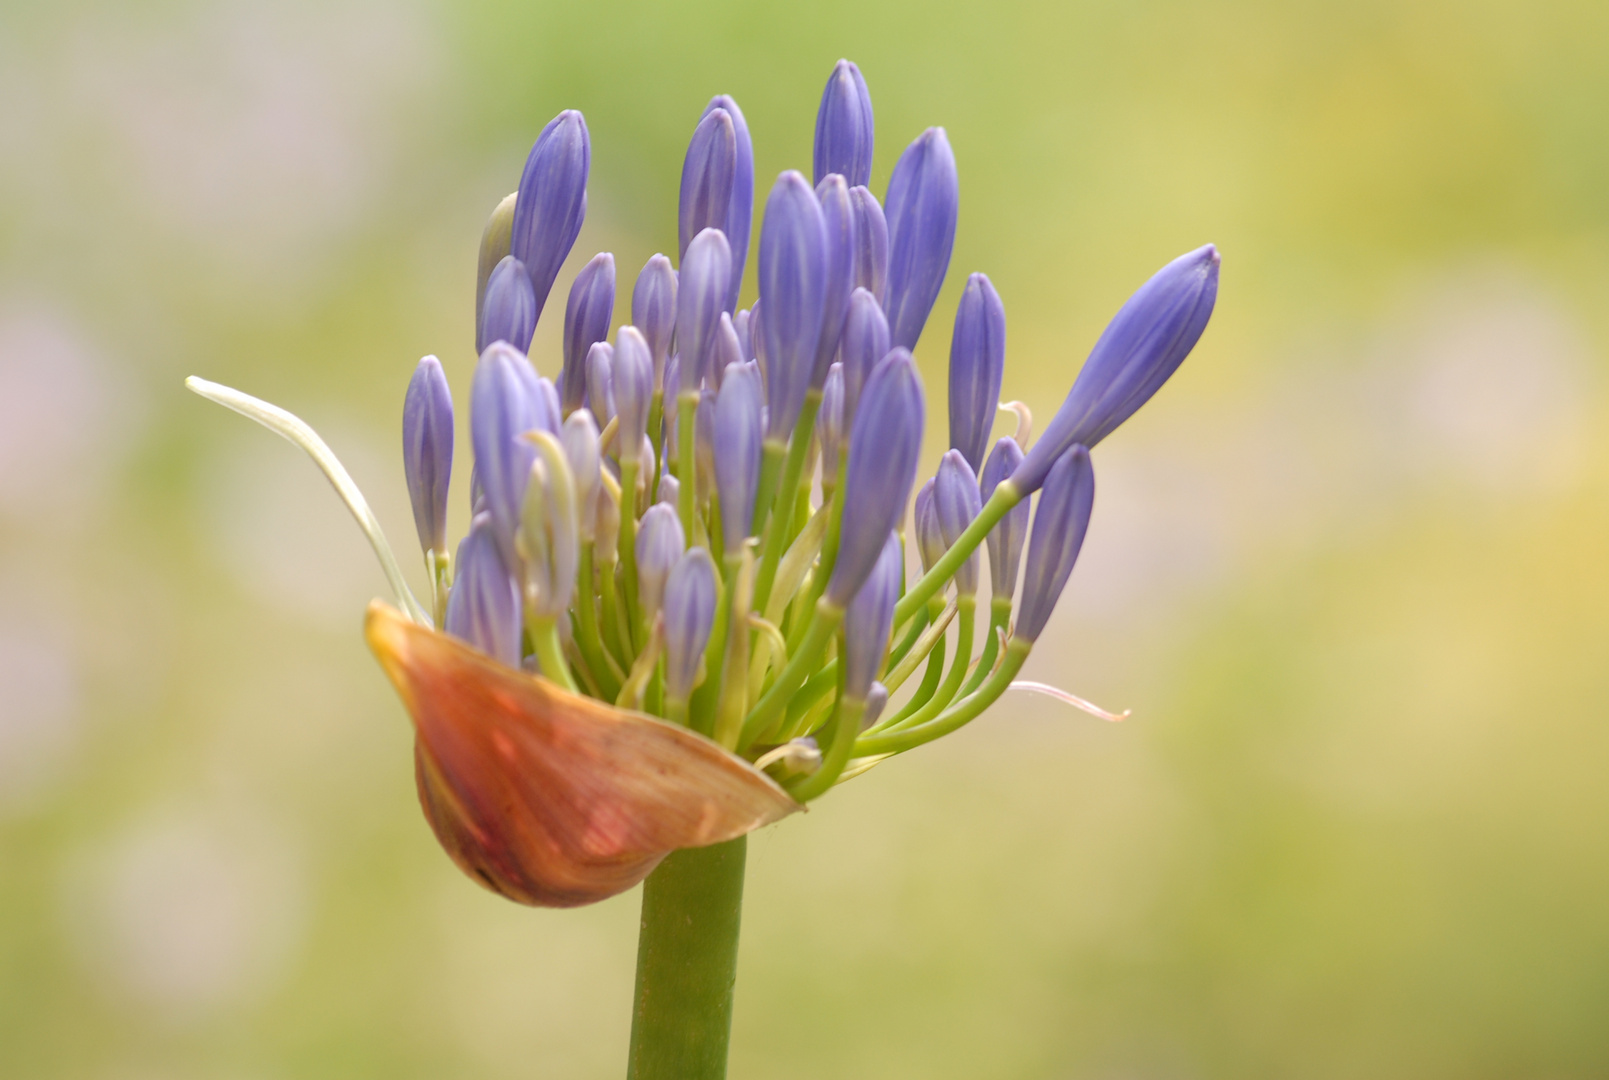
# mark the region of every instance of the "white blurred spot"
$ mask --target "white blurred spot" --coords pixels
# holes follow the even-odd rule
[[[70,651],[41,627],[9,622],[0,626],[0,812],[14,810],[35,798],[57,777],[80,737],[80,679]]]
[[[172,1020],[185,1021],[241,1001],[269,987],[287,963],[301,933],[306,899],[300,856],[286,837],[256,816],[197,807],[183,813],[165,812],[134,822],[120,834],[80,855],[69,876],[66,909],[74,941],[88,967],[111,993],[133,999]]]
[[[75,519],[93,510],[126,453],[144,412],[131,380],[82,336],[71,322],[40,303],[9,296],[0,301],[0,515],[39,522],[44,515],[64,515]],[[49,524],[59,531],[59,519]]]

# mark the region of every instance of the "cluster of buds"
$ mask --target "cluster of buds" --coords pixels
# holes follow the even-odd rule
[[[1010,689],[1065,586],[1085,536],[1095,492],[1089,450],[1152,396],[1192,349],[1213,311],[1220,259],[1210,244],[1167,264],[1128,301],[1098,341],[1054,419],[1031,444],[1027,407],[999,402],[1006,348],[1004,305],[987,275],[970,275],[955,318],[949,364],[950,449],[914,498],[926,411],[914,355],[949,269],[960,204],[956,164],[943,128],[926,129],[899,156],[881,203],[869,189],[874,131],[870,94],[856,65],[840,60],[820,100],[811,180],[791,169],[774,180],[761,213],[755,303],[739,309],[755,196],[752,142],[742,112],[729,96],[712,99],[697,123],[681,174],[677,263],[654,254],[631,288],[631,324],[610,330],[617,295],[614,256],[599,253],[576,276],[564,308],[563,358],[550,380],[529,359],[533,331],[585,217],[590,141],[580,112],[563,111],[539,135],[516,190],[493,211],[481,241],[470,418],[472,526],[450,555],[445,531],[454,409],[439,361],[425,357],[407,389],[403,422],[406,477],[431,582],[433,619],[409,596],[410,614],[371,607],[368,635],[416,718],[420,793],[433,827],[460,865],[494,889],[529,903],[577,903],[639,881],[668,850],[726,839],[783,815],[879,761],[957,730]],[[986,628],[976,618],[980,547],[988,545],[991,599]],[[1015,433],[990,442],[1000,412],[1016,413]],[[914,541],[924,573],[908,581],[906,544]]]

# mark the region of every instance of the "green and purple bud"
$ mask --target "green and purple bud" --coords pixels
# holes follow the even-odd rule
[[[879,304],[872,293],[864,288],[857,288],[851,295],[840,344],[840,352],[844,373],[844,421],[847,428],[851,426],[857,413],[861,390],[873,367],[889,353],[890,345],[888,323]]]
[[[893,171],[885,200],[889,235],[889,262],[885,308],[894,345],[914,350],[943,282],[952,254],[958,215],[958,180],[954,157],[942,127],[927,128],[903,153]]]
[[[862,701],[868,697],[887,651],[894,612],[903,579],[903,554],[898,535],[891,530],[869,576],[848,606],[842,627],[844,636],[844,696]]]
[[[975,471],[981,468],[999,403],[1005,357],[1005,312],[1000,298],[987,276],[976,272],[969,277],[957,310],[950,355],[949,380],[949,411],[951,444]]]
[[[719,499],[725,552],[736,553],[751,533],[763,438],[763,391],[757,364],[745,363],[728,367],[717,396],[712,426],[715,482]]]
[[[567,612],[576,589],[580,547],[580,507],[576,485],[562,444],[549,433],[540,431],[525,436],[537,451],[527,489],[517,541],[523,562],[526,610],[539,619],[557,620]]]
[[[1210,244],[1182,256],[1162,268],[1125,303],[1097,341],[1064,402],[1010,481],[1024,497],[1038,488],[1054,463],[1074,444],[1093,447],[1149,400],[1185,359],[1203,333],[1214,308],[1218,285],[1220,257],[1216,248]]]
[[[659,501],[644,513],[638,526],[635,550],[638,575],[638,595],[644,616],[650,624],[659,612],[667,579],[672,568],[681,557],[686,547],[685,536],[674,506]]]
[[[634,326],[624,326],[617,332],[611,370],[614,405],[619,422],[617,441],[622,461],[632,459],[646,434],[652,398],[654,368],[649,347],[643,335]]]
[[[814,179],[818,186],[828,174],[841,174],[850,185],[865,185],[869,179],[873,162],[874,120],[869,91],[857,65],[842,58],[836,65],[823,91],[816,122],[813,159]]]
[[[854,230],[855,220],[846,184],[841,176],[832,173],[820,181],[816,189],[826,235],[826,280],[822,323],[811,378],[811,387],[818,389],[823,385],[828,367],[836,358],[850,293],[854,286],[855,240]]]
[[[615,266],[612,254],[605,252],[594,256],[578,274],[571,288],[566,305],[563,340],[563,370],[560,390],[565,415],[582,405],[587,391],[587,358],[593,345],[608,339],[615,298]]]
[[[712,629],[717,601],[717,584],[715,568],[708,552],[703,547],[695,547],[684,553],[672,569],[666,582],[663,601],[664,621],[665,691],[670,700],[686,700],[692,692]]]
[[[716,333],[716,337],[709,377],[710,389],[718,389],[728,367],[733,364],[741,364],[748,358],[743,355],[743,345],[732,316],[722,311]]]
[[[821,457],[822,482],[829,486],[835,483],[844,431],[844,379],[842,363],[834,363],[830,367],[824,386],[814,434],[819,442]]]
[[[706,107],[706,114],[720,108],[730,116],[733,125],[737,151],[729,204],[722,230],[731,246],[732,264],[726,301],[722,308],[729,313],[735,311],[745,267],[752,228],[755,182],[753,147],[742,111],[729,95],[716,95]]]
[[[943,556],[947,548],[936,515],[933,503],[935,480],[930,478],[918,489],[913,506],[913,523],[918,552],[925,574]]]
[[[910,352],[896,348],[873,369],[864,389],[850,439],[846,476],[842,494],[844,510],[839,551],[826,591],[827,600],[841,608],[856,594],[878,560],[889,534],[904,517],[915,478],[922,437],[924,410],[922,387]]]
[[[528,353],[537,318],[537,308],[529,277],[523,264],[513,256],[506,256],[494,268],[486,284],[483,307],[478,322],[477,352],[483,352],[487,346],[497,341],[506,342],[522,353]]]
[[[469,532],[459,545],[456,556],[454,581],[446,609],[445,631],[515,670],[521,667],[522,611],[518,585],[503,561],[493,534],[489,514],[476,515]]]
[[[1044,481],[1033,520],[1023,583],[1023,596],[1014,632],[1029,643],[1038,640],[1067,582],[1087,532],[1094,498],[1094,477],[1087,448],[1075,444],[1054,463]]]
[[[471,390],[471,441],[475,456],[475,473],[490,519],[489,529],[507,566],[518,567],[519,561],[514,542],[536,449],[521,435],[534,429],[558,431],[558,418],[545,415],[548,405],[527,359],[506,342],[494,342],[483,354],[476,368]]]
[[[677,275],[667,257],[657,253],[648,260],[635,283],[631,303],[632,323],[641,333],[650,351],[655,389],[662,389],[665,366],[669,356],[675,328],[677,308]]]
[[[850,189],[851,203],[855,217],[856,256],[854,280],[856,287],[867,289],[881,303],[885,300],[889,259],[889,230],[882,206],[865,186],[857,186]]]
[[[585,407],[591,409],[604,424],[614,417],[615,411],[612,368],[613,347],[606,342],[596,342],[589,348],[585,364],[585,391],[584,400],[577,408]]]
[[[454,447],[453,406],[450,392],[441,364],[435,356],[425,356],[418,364],[406,390],[403,414],[403,457],[405,475],[421,550],[446,554],[446,514]]]
[[[991,577],[991,591],[993,599],[1009,601],[1014,594],[1023,548],[1028,532],[1030,520],[1029,500],[1025,499],[1016,504],[991,530],[987,537]],[[981,498],[986,504],[1000,482],[1011,477],[1025,456],[1020,446],[1012,437],[1002,437],[996,444],[985,463],[979,482]]]
[[[584,408],[572,413],[563,423],[560,438],[575,486],[580,538],[584,542],[591,542],[595,539],[597,507],[602,492],[601,457],[598,426],[591,412]]]
[[[952,449],[944,454],[934,479],[933,498],[933,515],[939,529],[945,549],[951,548],[981,511],[981,502],[977,478],[972,469],[960,452]],[[976,595],[979,574],[979,557],[975,549],[955,572],[954,579],[959,595]]]
[[[768,198],[760,242],[760,292],[764,306],[761,322],[768,410],[767,438],[785,443],[797,422],[810,381],[823,322],[827,283],[827,237],[820,204],[800,173],[789,170],[779,176]]]
[[[717,329],[732,268],[732,253],[726,237],[719,229],[707,228],[697,234],[687,248],[679,278],[677,322],[677,345],[680,356],[680,385],[674,389],[682,393],[697,391],[703,379],[710,376]]]
[[[694,237],[706,228],[724,230],[733,190],[737,153],[735,126],[729,113],[722,107],[714,107],[706,110],[697,125],[684,160],[681,176],[678,215],[679,257],[685,262],[687,250]]]
[[[590,166],[590,138],[581,112],[567,109],[543,128],[527,160],[517,192],[510,237],[510,253],[524,264],[531,281],[536,313],[540,315],[553,284],[580,231],[586,210],[586,187]]]

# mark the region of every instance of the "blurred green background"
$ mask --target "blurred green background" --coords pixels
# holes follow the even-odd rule
[[[1192,3],[386,4],[365,0],[21,4],[0,7],[0,1076],[104,1080],[620,1076],[624,1071],[638,895],[567,913],[519,909],[471,885],[435,847],[415,803],[406,717],[358,635],[362,604],[385,588],[361,538],[313,468],[282,442],[181,390],[195,372],[295,409],[323,432],[364,486],[399,550],[412,545],[398,450],[401,392],[418,356],[437,352],[461,397],[471,372],[475,249],[485,214],[513,186],[535,133],[561,107],[584,109],[594,141],[590,215],[559,289],[592,251],[614,251],[625,287],[651,252],[673,249],[679,159],[705,100],[729,91],[747,111],[762,180],[807,163],[818,95],[840,55],[861,64],[877,107],[876,192],[903,146],[928,124],[946,125],[962,174],[962,214],[952,274],[919,350],[930,401],[929,467],[943,447],[944,364],[958,286],[973,269],[991,274],[1010,315],[1006,390],[1048,419],[1105,320],[1165,260],[1211,240],[1225,253],[1219,310],[1199,349],[1161,396],[1096,453],[1101,492],[1086,554],[1034,660],[1034,672],[1135,718],[1109,726],[1040,698],[1013,699],[961,734],[882,767],[752,842],[732,1074],[782,1078],[1603,1077],[1609,1068],[1609,143],[1609,6],[1601,3]],[[557,366],[554,300],[532,355],[545,372]]]

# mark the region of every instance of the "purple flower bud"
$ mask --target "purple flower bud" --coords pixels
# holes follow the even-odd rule
[[[835,67],[824,89],[816,122],[813,161],[815,182],[819,185],[828,174],[841,174],[852,187],[868,183],[873,162],[874,124],[872,105],[866,84],[857,65],[842,58]]]
[[[842,365],[834,362],[830,368],[825,383],[815,431],[820,446],[823,483],[831,485],[835,483],[843,432],[844,379]]]
[[[709,376],[713,388],[718,389],[727,367],[732,364],[744,362],[743,347],[731,316],[722,311],[716,331],[712,360]]]
[[[615,297],[615,268],[612,254],[605,252],[594,256],[578,274],[568,296],[564,321],[562,398],[565,414],[581,406],[586,390],[586,358],[592,344],[608,339]]]
[[[850,189],[851,203],[855,217],[856,249],[854,283],[858,287],[867,289],[881,303],[885,300],[889,258],[889,230],[882,206],[865,186],[857,186]]]
[[[976,272],[969,277],[957,311],[950,356],[949,381],[949,406],[951,447],[959,451],[974,471],[981,467],[998,406],[1005,358],[1005,312],[999,296],[986,275]]]
[[[655,502],[668,505],[674,509],[678,505],[680,483],[676,476],[668,471],[660,476]]]
[[[929,128],[905,150],[895,167],[885,196],[890,250],[885,306],[894,345],[913,350],[943,283],[952,253],[958,213],[958,179],[954,158],[943,128]]]
[[[591,411],[580,408],[563,421],[560,439],[575,484],[580,540],[590,542],[594,539],[598,500],[602,497],[601,456],[599,445],[599,430]]]
[[[729,95],[716,95],[706,107],[706,114],[718,108],[728,113],[733,124],[737,153],[730,200],[723,229],[731,248],[732,264],[727,295],[723,309],[729,313],[735,311],[745,266],[751,233],[755,183],[753,148],[743,112]]]
[[[586,398],[587,406],[595,412],[604,425],[615,415],[613,385],[613,347],[606,342],[600,341],[592,344],[589,348],[584,366]]]
[[[768,438],[785,442],[795,427],[812,373],[826,299],[827,238],[822,211],[813,191],[796,171],[782,172],[768,197],[760,244],[760,291],[764,304],[763,320],[765,377],[769,412]]]
[[[695,432],[695,497],[697,506],[702,507],[708,504],[711,484],[713,480],[715,456],[713,434],[717,390],[707,387],[701,391],[700,400],[696,411]]]
[[[811,387],[820,388],[825,380],[828,367],[836,357],[853,281],[855,253],[854,216],[847,189],[841,176],[833,173],[820,182],[816,190],[827,238],[826,257],[827,273],[822,325],[811,378]]]
[[[720,501],[720,511],[725,551],[735,554],[751,531],[763,436],[763,394],[757,365],[741,364],[727,368],[716,402],[713,429],[715,482]]]
[[[619,420],[617,443],[624,457],[639,446],[646,432],[653,390],[653,363],[648,346],[643,336],[635,327],[626,326],[617,331],[612,368],[614,404]]]
[[[855,595],[872,569],[889,534],[904,517],[914,481],[922,437],[924,410],[922,387],[910,352],[896,348],[873,369],[864,389],[849,444],[849,455],[843,493],[845,511],[841,530],[839,554],[825,594],[831,602],[842,607]]]
[[[849,698],[865,700],[878,673],[888,646],[894,611],[903,577],[903,555],[897,534],[890,531],[869,575],[848,606],[843,624],[844,644],[843,664],[844,676],[844,695]]]
[[[517,192],[503,198],[489,217],[482,234],[477,263],[477,286],[475,307],[476,317],[476,339],[478,343],[483,340],[482,317],[490,275],[501,260],[509,255],[512,225]],[[476,355],[484,349],[478,347]],[[526,273],[522,263],[521,272]]]
[[[1008,600],[1014,595],[1023,546],[1029,529],[1030,509],[1028,500],[1024,499],[1013,507],[990,532],[987,537],[991,575],[992,598]],[[1016,440],[1010,437],[1002,437],[991,452],[980,476],[980,496],[987,503],[998,484],[1012,475],[1023,460],[1024,454]]]
[[[753,337],[751,333],[751,313],[750,309],[743,309],[732,316],[732,320],[734,331],[738,339],[740,356],[743,361],[754,360]]]
[[[586,210],[586,186],[590,165],[590,139],[581,112],[566,109],[542,130],[527,160],[517,192],[509,252],[523,262],[530,277],[537,312],[539,317],[560,268],[578,236]]]
[[[525,357],[504,342],[494,342],[482,356],[476,368],[471,391],[471,435],[475,458],[475,470],[490,518],[490,529],[506,566],[517,569],[519,562],[514,543],[535,450],[521,435],[534,429],[558,431],[557,417],[549,428],[536,377]]]
[[[699,232],[689,245],[683,262],[678,289],[677,344],[681,355],[679,392],[697,391],[702,379],[710,374],[716,332],[732,266],[731,250],[723,232],[710,228]]]
[[[1023,584],[1023,597],[1014,633],[1028,642],[1037,640],[1067,582],[1087,532],[1094,496],[1094,475],[1086,447],[1075,445],[1059,457],[1046,476],[1033,520]]]
[[[850,430],[857,412],[862,388],[873,367],[889,353],[890,345],[888,325],[881,308],[872,293],[863,288],[857,288],[851,296],[841,339],[841,355],[844,372],[844,424]]]
[[[445,618],[445,631],[512,668],[519,669],[521,662],[522,609],[518,585],[502,559],[492,531],[489,515],[477,515],[468,534],[458,547],[453,585],[449,596]]]
[[[957,450],[950,450],[943,456],[935,478],[933,501],[933,513],[938,523],[945,549],[951,548],[982,509],[976,475],[964,457]],[[978,582],[979,556],[975,550],[954,574],[958,595],[975,595]]]
[[[478,326],[477,352],[483,352],[487,346],[496,341],[505,341],[522,353],[528,353],[536,322],[537,312],[535,299],[528,274],[523,264],[513,256],[506,256],[494,268],[487,282],[484,304]]]
[[[403,454],[405,475],[421,549],[446,554],[446,513],[454,446],[453,407],[450,391],[441,366],[436,356],[425,356],[418,364],[406,390],[403,414]]]
[[[1076,443],[1092,448],[1152,397],[1194,347],[1212,314],[1218,286],[1220,255],[1210,244],[1179,257],[1162,268],[1125,303],[1097,341],[1064,402],[1011,480],[1024,497],[1037,489],[1056,460]]]
[[[635,550],[639,587],[639,598],[645,617],[651,622],[660,609],[665,585],[671,569],[681,557],[685,548],[685,538],[675,507],[661,502],[648,508],[639,522]]]
[[[671,700],[684,700],[691,694],[712,628],[717,600],[717,586],[714,566],[708,552],[703,547],[694,547],[682,555],[670,572],[664,591],[664,619],[665,693]]]
[[[664,370],[674,333],[677,308],[677,276],[668,259],[663,254],[655,254],[646,263],[635,284],[632,299],[632,322],[641,332],[651,352],[654,389],[662,389]]]
[[[889,696],[887,688],[883,683],[874,681],[866,697],[866,708],[862,717],[861,726],[862,731],[874,725],[887,705]]]
[[[944,555],[946,548],[933,504],[935,481],[929,478],[919,489],[914,500],[913,519],[918,551],[925,574]]]
[[[724,108],[715,107],[706,110],[696,128],[687,151],[681,176],[678,218],[679,255],[684,263],[689,244],[698,233],[707,228],[723,229],[732,194],[737,152],[735,129],[730,115]]]
[[[664,370],[666,393],[662,417],[665,457],[673,466],[677,457],[678,442],[675,429],[678,411],[675,405],[675,397],[680,385],[680,353],[671,355]],[[653,433],[649,433],[651,438],[658,437]]]
[[[528,385],[534,403],[535,421],[533,428],[546,431],[557,436],[562,429],[562,415],[559,396],[553,381],[545,377],[530,378]],[[529,376],[535,374],[528,361],[521,368],[523,374]]]

